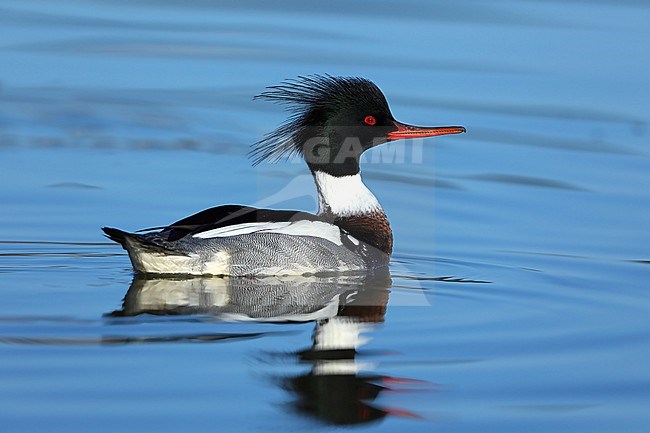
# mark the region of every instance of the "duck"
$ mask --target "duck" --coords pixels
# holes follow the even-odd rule
[[[180,275],[251,276],[315,275],[373,270],[388,266],[393,248],[393,236],[388,217],[376,197],[363,182],[360,171],[360,158],[365,151],[388,142],[403,139],[432,137],[467,132],[463,126],[420,127],[395,121],[384,95],[377,85],[365,78],[324,75],[308,75],[286,80],[268,88],[255,98],[282,104],[290,113],[288,119],[253,145],[249,153],[254,165],[296,157],[302,158],[313,176],[318,196],[318,211],[314,213],[298,210],[281,210],[229,204],[209,208],[165,226],[131,232],[109,227],[102,227],[105,236],[121,245],[127,252],[135,272],[141,274]]]

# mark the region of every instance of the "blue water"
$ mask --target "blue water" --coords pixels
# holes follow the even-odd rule
[[[650,277],[650,161],[648,147],[650,112],[650,7],[639,1],[401,2],[399,6],[374,2],[285,3],[137,0],[124,4],[95,0],[60,2],[4,0],[0,5],[0,432],[158,431],[163,432],[328,431],[345,426],[374,431],[522,432],[646,432],[648,427],[650,332],[648,284]],[[286,78],[315,73],[365,76],[380,85],[399,121],[425,125],[464,124],[468,134],[391,145],[368,154],[362,168],[365,180],[388,213],[396,239],[390,274],[351,280],[135,280],[126,253],[100,235],[99,227],[109,225],[131,230],[165,224],[210,206],[229,203],[316,210],[314,186],[303,164],[296,162],[251,167],[247,148],[286,117],[280,108],[251,97]],[[323,335],[342,345],[334,358],[319,342]]]

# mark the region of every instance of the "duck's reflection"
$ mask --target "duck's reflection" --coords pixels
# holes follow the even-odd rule
[[[250,278],[207,278],[165,279],[136,276],[124,299],[122,309],[111,314],[115,316],[133,316],[145,313],[159,315],[209,314],[220,320],[278,322],[316,322],[311,347],[294,353],[299,361],[312,364],[308,372],[296,377],[283,378],[280,382],[282,387],[297,396],[292,406],[298,411],[332,424],[349,424],[362,423],[380,419],[389,414],[413,416],[406,411],[378,407],[372,404],[393,378],[362,372],[369,366],[357,359],[357,349],[367,341],[367,333],[373,325],[383,321],[389,296],[391,279],[387,269],[363,274],[327,276]]]

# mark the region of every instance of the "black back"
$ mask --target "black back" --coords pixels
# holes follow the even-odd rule
[[[170,225],[163,228],[163,233],[167,234],[167,241],[174,241],[186,236],[210,230],[239,224],[259,222],[285,222],[302,220],[317,221],[322,220],[318,216],[307,212],[290,210],[284,210],[262,209],[239,205],[225,205],[207,209],[182,219]]]

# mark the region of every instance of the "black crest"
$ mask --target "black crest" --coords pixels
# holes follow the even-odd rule
[[[253,148],[249,154],[255,166],[263,161],[275,162],[285,157],[288,158],[303,153],[303,143],[315,134],[322,133],[328,122],[344,111],[353,112],[356,107],[370,108],[392,119],[385,97],[379,88],[372,81],[358,77],[335,77],[328,75],[309,75],[287,80],[278,85],[268,87],[266,91],[254,98],[263,99],[285,105],[292,115],[275,130],[253,145]],[[337,119],[340,123],[349,119]]]

